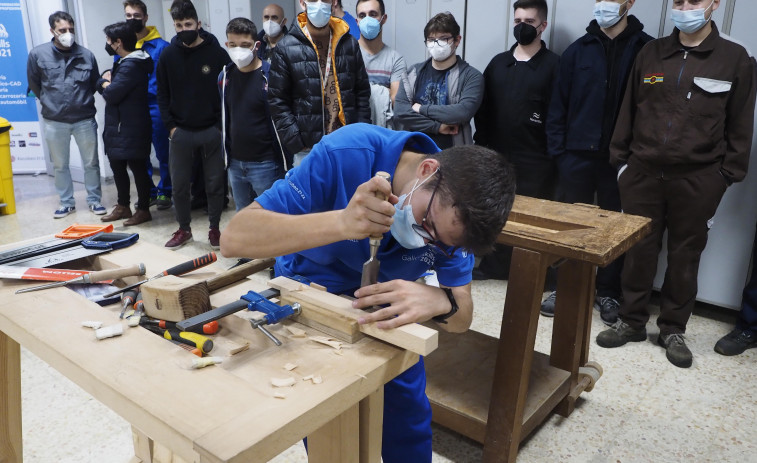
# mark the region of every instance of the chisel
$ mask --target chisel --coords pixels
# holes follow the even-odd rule
[[[169,275],[179,276],[208,265],[216,261],[217,257],[215,253],[213,252],[200,257],[183,263],[170,268],[150,278],[128,286],[121,288],[117,291],[104,295],[104,297],[109,297],[139,286],[149,281]]]
[[[363,265],[361,281],[361,287],[367,286],[377,283],[380,264],[380,262],[376,257],[383,235],[370,236],[370,257]],[[381,177],[390,182],[390,175],[386,172],[380,171],[376,173],[376,177]],[[376,196],[385,201],[387,198],[383,193],[377,192]]]
[[[145,265],[142,263],[128,267],[99,271],[95,271],[70,280],[51,283],[17,290],[16,294],[63,286],[70,284],[84,283],[86,284],[95,283],[101,281],[118,279],[123,277],[132,276],[140,276],[145,274]]]

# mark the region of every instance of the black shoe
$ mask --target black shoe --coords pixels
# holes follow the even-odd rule
[[[742,354],[746,350],[752,348],[757,347],[757,334],[747,330],[743,330],[739,328],[735,328],[731,332],[720,339],[714,347],[715,352],[726,356],[730,356]]]
[[[641,342],[647,339],[646,328],[635,329],[620,319],[618,319],[609,329],[601,332],[596,336],[596,341],[599,346],[606,348],[613,348],[622,346],[629,342]]]
[[[680,368],[688,368],[692,365],[693,357],[691,352],[685,344],[684,335],[679,333],[674,334],[664,335],[660,334],[658,337],[658,344],[666,349],[666,357],[672,364]]]
[[[550,317],[554,317],[555,304],[556,296],[556,291],[552,291],[547,297],[541,304],[540,312],[542,316]]]
[[[612,326],[617,321],[620,305],[616,299],[612,297],[596,297],[594,308],[598,310],[600,314],[600,317],[603,323],[608,326]]]
[[[473,269],[472,274],[472,279],[481,281],[482,280],[488,280],[489,278],[486,273],[479,268],[478,267]]]

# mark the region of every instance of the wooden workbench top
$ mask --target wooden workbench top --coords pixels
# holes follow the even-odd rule
[[[506,225],[498,239],[501,243],[547,253],[560,257],[590,262],[599,266],[605,266],[629,249],[639,238],[647,233],[651,222],[648,218],[600,209],[596,206],[579,204],[571,205],[523,196],[517,196]]]
[[[284,344],[279,348],[241,318],[220,321],[222,329],[217,336],[223,339],[224,333],[244,336],[250,343],[250,349],[226,359],[223,364],[195,371],[187,368],[195,356],[145,329],[124,327],[124,336],[97,341],[92,330],[80,326],[83,320],[100,320],[107,326],[119,322],[117,305],[100,307],[65,287],[14,295],[15,289],[40,283],[3,280],[0,284],[0,330],[47,362],[154,440],[165,445],[188,462],[246,462],[267,461],[373,392],[417,361],[418,356],[368,337],[344,348],[338,356],[331,348],[304,338],[292,337],[281,324],[269,328]],[[148,277],[183,261],[186,257],[144,242],[139,242],[129,248],[100,255],[92,259],[93,268],[107,268],[145,262]],[[264,284],[249,279],[214,294],[214,302],[238,298],[249,290],[264,290]],[[274,389],[269,380],[273,378],[296,378],[295,387]],[[197,271],[187,278],[206,278],[222,269],[219,264]],[[301,379],[308,374],[322,375],[323,383],[315,384]],[[300,365],[291,372],[283,368],[288,362]],[[310,328],[297,325],[312,335],[322,334]],[[282,392],[287,398],[274,398],[274,392]]]

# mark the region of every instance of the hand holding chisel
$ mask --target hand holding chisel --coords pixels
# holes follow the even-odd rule
[[[363,265],[361,281],[361,287],[377,283],[377,281],[380,263],[376,257],[383,235],[376,235],[374,236],[370,236],[369,245],[370,243],[370,257]],[[380,171],[376,173],[376,177],[380,177],[390,182],[390,175],[386,172]],[[388,198],[382,193],[377,191],[376,196],[385,201]]]

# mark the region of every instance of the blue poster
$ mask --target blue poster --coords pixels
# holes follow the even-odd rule
[[[26,73],[26,64],[28,53],[20,0],[0,0],[0,115],[13,123],[18,122],[34,122],[38,121],[35,97],[27,95],[28,84]]]

